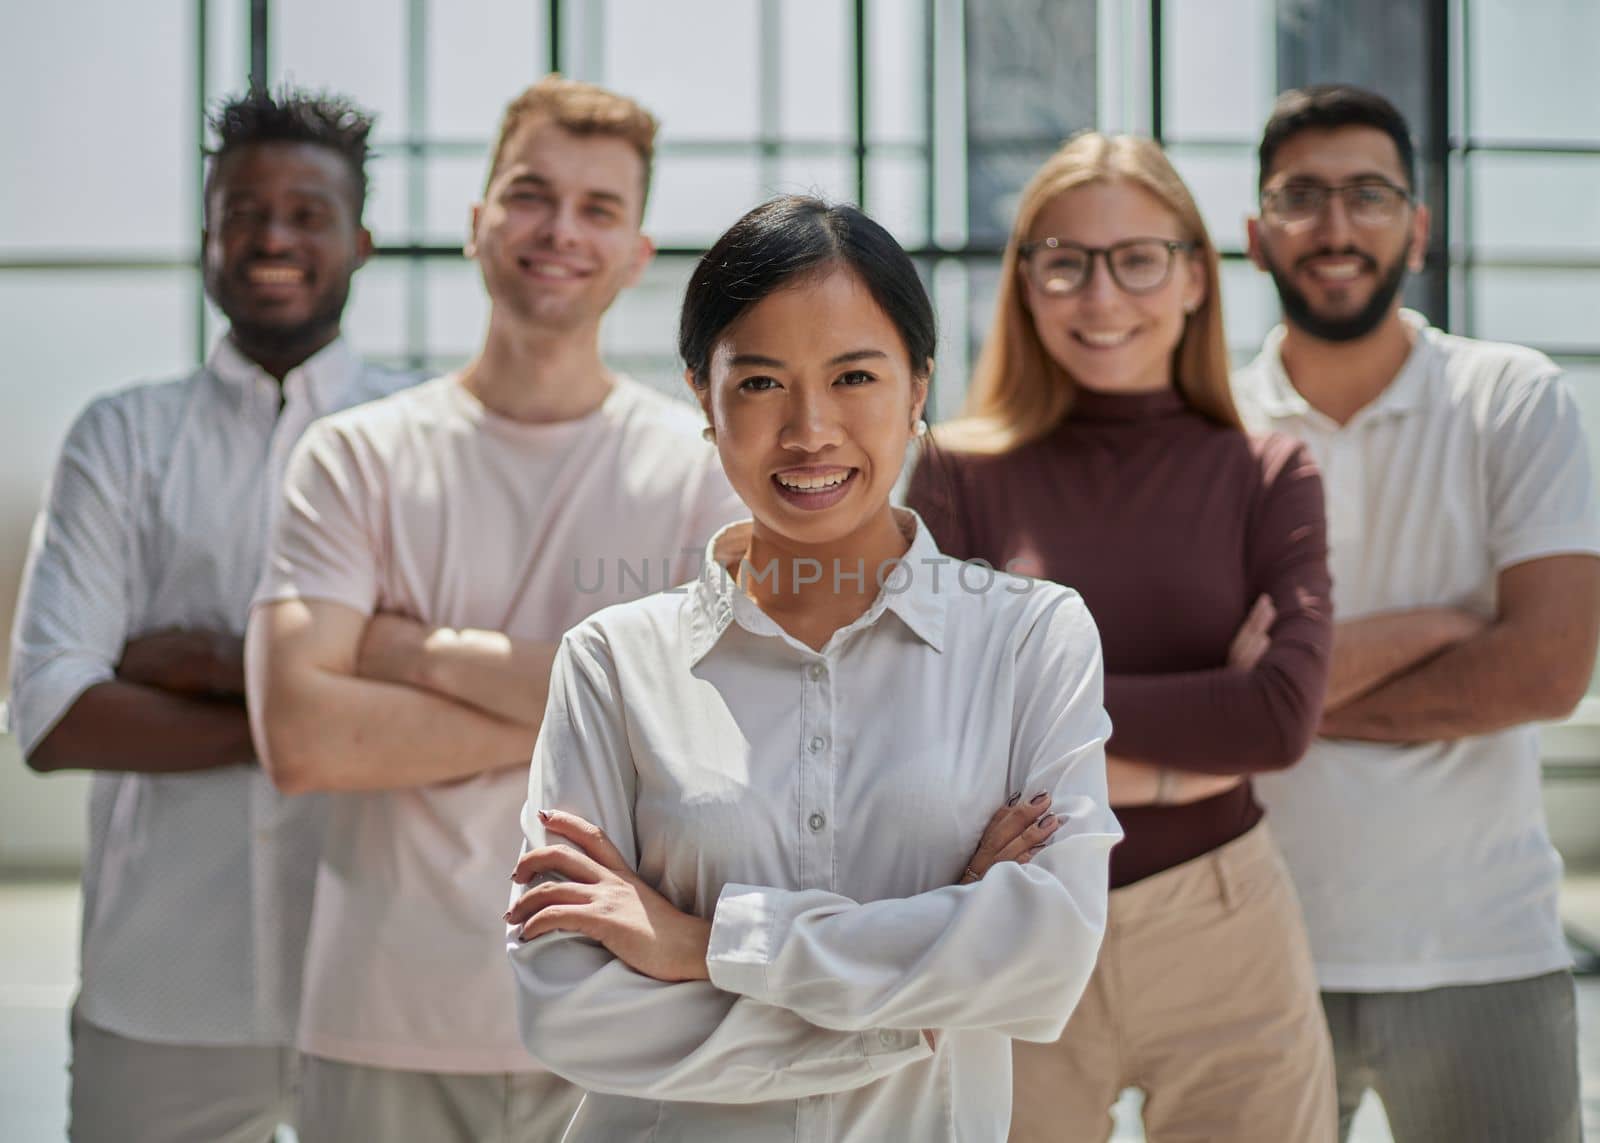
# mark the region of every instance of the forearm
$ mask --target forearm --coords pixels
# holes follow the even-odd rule
[[[440,628],[420,633],[412,652],[405,657],[410,660],[408,681],[414,685],[471,706],[503,720],[538,730],[547,702],[551,668],[557,644],[513,639],[498,631]]]
[[[258,710],[252,713],[262,763],[285,792],[371,790],[414,787],[462,779],[493,770],[527,765],[537,735],[534,729],[505,721],[423,690],[304,667],[294,677],[276,679],[264,687]]]
[[[1393,742],[1446,740],[1488,733],[1529,722],[1565,717],[1577,700],[1569,684],[1553,681],[1554,672],[1543,668],[1524,640],[1505,625],[1494,625],[1473,638],[1456,645],[1325,716],[1320,732],[1325,736]]]
[[[1112,808],[1159,805],[1183,805],[1213,797],[1233,788],[1246,779],[1241,775],[1214,775],[1190,772],[1108,755],[1107,760],[1108,791]]]
[[[93,686],[83,692],[64,715],[27,756],[27,764],[36,771],[79,770],[156,773],[179,773],[252,763],[255,757],[244,703],[234,700],[197,698],[114,679]]]
[[[1412,610],[1372,615],[1336,624],[1325,712],[1336,711],[1434,656],[1450,646],[1479,632],[1485,621],[1453,608],[1421,608]]]

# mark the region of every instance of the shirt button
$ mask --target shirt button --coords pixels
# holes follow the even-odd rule
[[[814,663],[809,666],[808,671],[808,675],[813,681],[818,680],[824,675],[825,669],[822,664]]]
[[[887,1029],[879,1030],[878,1038],[881,1045],[887,1048],[895,1046],[895,1035],[893,1031]]]
[[[825,739],[820,736],[814,736],[809,743],[809,749],[813,754],[821,751],[825,745]]]
[[[826,818],[821,812],[813,812],[808,819],[808,825],[812,832],[821,832],[826,824]]]

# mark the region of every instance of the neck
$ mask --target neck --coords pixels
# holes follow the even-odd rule
[[[865,613],[879,593],[879,575],[888,573],[887,564],[904,556],[910,546],[887,502],[879,512],[849,535],[823,545],[798,544],[754,521],[745,559],[753,573],[740,576],[741,589],[764,611],[800,641],[819,649],[834,632]]]
[[[337,324],[289,336],[260,337],[236,326],[231,328],[229,336],[242,355],[254,363],[281,384],[286,375],[338,338],[340,330]]]
[[[1329,342],[1315,338],[1290,323],[1279,351],[1283,366],[1296,390],[1318,411],[1342,426],[1362,408],[1377,398],[1399,373],[1412,350],[1416,332],[1400,317],[1397,306],[1371,334],[1348,342]]]
[[[488,409],[506,418],[529,423],[556,423],[577,419],[599,408],[611,390],[615,380],[599,358],[598,324],[562,332],[516,325],[497,312],[492,312],[484,349],[461,371],[461,383]]]

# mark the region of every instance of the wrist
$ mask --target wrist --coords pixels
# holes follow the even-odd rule
[[[407,640],[403,656],[403,670],[408,685],[442,694],[453,694],[453,666],[456,657],[454,653],[461,642],[462,633],[447,627],[424,629],[419,627],[413,633],[413,638]]]

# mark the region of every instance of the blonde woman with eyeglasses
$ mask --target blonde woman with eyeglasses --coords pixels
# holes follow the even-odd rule
[[[1293,766],[1314,736],[1322,706],[1332,636],[1321,479],[1304,448],[1283,436],[1247,436],[1231,401],[1216,253],[1190,192],[1153,141],[1084,132],[1053,154],[1025,189],[1003,266],[995,324],[976,369],[963,418],[940,429],[913,478],[910,497],[947,553],[1070,585],[1082,593],[1101,628],[1107,672],[1105,701],[1115,729],[1106,749],[1110,797],[1127,837],[1112,853],[1108,933],[1092,979],[1062,1038],[1054,1044],[1015,1044],[1013,1141],[1108,1139],[1112,1107],[1125,1087],[1142,1089],[1148,1138],[1309,1143],[1333,1140],[1336,1127],[1331,1052],[1297,900],[1250,785],[1250,774]]]

